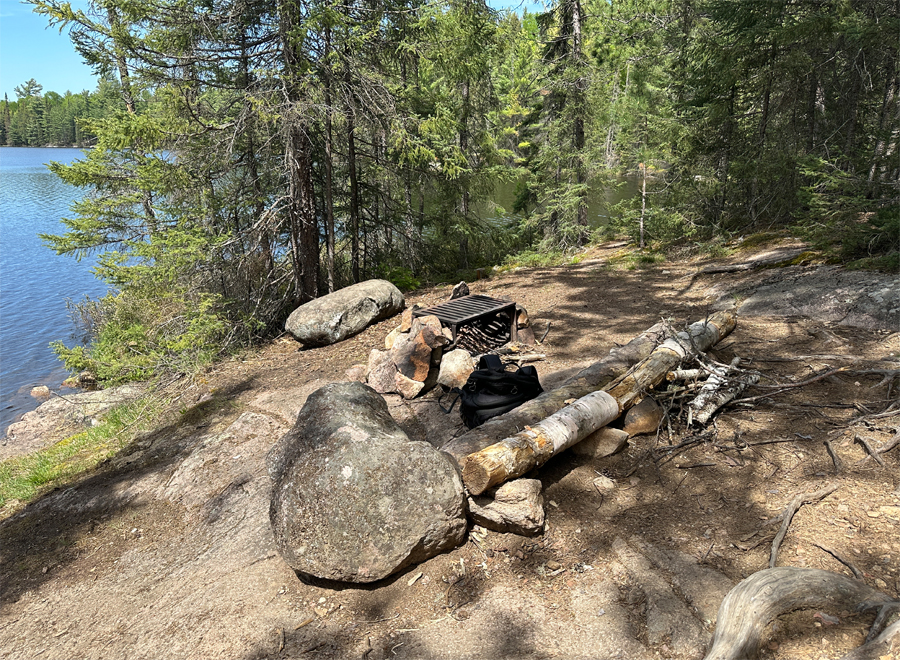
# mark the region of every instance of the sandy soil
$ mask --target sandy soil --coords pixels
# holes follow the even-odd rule
[[[593,461],[563,453],[538,470],[549,518],[546,531],[533,539],[475,529],[466,544],[376,585],[335,589],[302,583],[276,554],[268,525],[268,485],[263,455],[291,424],[308,394],[366,359],[397,323],[389,319],[336,346],[304,351],[286,336],[180,386],[180,400],[151,430],[94,473],[21,509],[6,508],[0,529],[0,658],[702,658],[722,595],[739,580],[766,566],[777,525],[768,524],[795,495],[836,483],[838,489],[820,502],[806,505],[795,515],[778,555],[778,565],[809,566],[850,574],[825,546],[861,571],[867,583],[897,597],[900,586],[900,447],[883,455],[884,467],[868,458],[858,436],[877,448],[900,430],[898,403],[900,336],[891,320],[861,328],[842,324],[829,286],[817,295],[824,313],[802,316],[739,315],[737,330],[709,353],[721,363],[738,356],[745,367],[761,371],[764,384],[799,384],[840,366],[846,369],[802,387],[751,390],[748,395],[769,395],[722,411],[706,429],[687,429],[676,402],[658,434],[635,437],[620,455]],[[665,263],[630,272],[607,266],[618,247],[611,244],[566,267],[521,270],[471,284],[472,292],[513,299],[528,309],[538,337],[548,330],[537,367],[548,387],[664,318],[681,327],[726,304],[740,304],[774,279],[795,277],[801,268],[702,274],[712,261]],[[764,658],[836,659],[862,642],[874,615],[829,610],[839,622],[831,625],[813,611],[800,611],[778,619],[763,650]],[[392,412],[412,437],[440,444],[462,428],[456,416],[440,414],[432,394],[410,403],[388,396]],[[406,302],[431,304],[449,297],[449,285],[413,293]],[[600,474],[614,480],[616,488],[602,492],[593,482]],[[823,446],[827,438],[844,464],[839,472]]]

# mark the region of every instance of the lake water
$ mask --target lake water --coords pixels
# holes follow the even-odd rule
[[[82,156],[81,150],[73,149],[0,147],[0,437],[15,418],[41,404],[28,394],[33,386],[47,385],[55,391],[67,375],[49,346],[50,341],[61,340],[68,345],[75,341],[75,329],[66,305],[66,299],[79,301],[86,295],[97,298],[105,294],[107,286],[95,278],[91,272],[93,261],[58,256],[38,239],[38,233],[61,233],[66,229],[59,220],[70,215],[70,205],[82,196],[82,191],[61,181],[45,167],[49,161],[69,162]]]

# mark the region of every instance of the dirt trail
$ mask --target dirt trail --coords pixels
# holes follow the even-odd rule
[[[477,530],[465,545],[374,586],[337,589],[303,584],[276,554],[269,529],[265,452],[289,427],[308,394],[366,359],[397,321],[389,319],[336,346],[302,351],[286,337],[218,368],[186,389],[180,405],[111,461],[69,488],[50,493],[0,523],[0,657],[5,658],[559,658],[698,658],[709,639],[718,603],[731,584],[766,566],[777,525],[765,525],[797,494],[835,483],[839,489],[820,503],[801,507],[790,527],[777,563],[848,571],[815,544],[831,548],[861,570],[870,585],[897,595],[900,583],[900,448],[884,455],[885,467],[866,457],[857,435],[878,446],[900,429],[896,380],[884,376],[900,367],[900,337],[891,306],[900,307],[889,280],[803,267],[701,274],[711,261],[656,265],[642,270],[613,270],[606,265],[617,246],[605,246],[574,266],[521,270],[471,284],[472,292],[507,297],[527,307],[539,336],[549,327],[538,368],[547,387],[666,316],[679,326],[702,318],[713,308],[752,301],[734,333],[711,353],[726,364],[735,356],[779,383],[800,382],[833,366],[848,369],[812,384],[724,411],[704,435],[688,435],[673,413],[672,433],[688,445],[670,452],[667,424],[658,436],[637,436],[621,454],[595,462],[564,453],[540,469],[549,523],[546,532],[534,539]],[[841,622],[831,626],[803,611],[779,619],[764,658],[836,658],[861,643],[872,616],[827,611]],[[388,397],[392,412],[412,437],[440,444],[461,428],[456,415],[443,416],[431,395],[411,403]],[[818,272],[820,313],[791,301],[808,316],[766,316]],[[448,298],[450,286],[416,292],[406,302],[432,304]],[[838,474],[822,443],[829,438],[846,467]],[[614,490],[600,491],[593,483],[600,473],[616,481]]]

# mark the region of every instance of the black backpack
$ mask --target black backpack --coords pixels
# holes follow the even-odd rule
[[[477,369],[470,374],[466,383],[460,391],[460,412],[466,426],[471,429],[480,425],[489,419],[505,413],[534,398],[543,392],[536,369],[532,366],[519,367],[516,371],[507,371],[498,356],[491,354],[481,356]]]

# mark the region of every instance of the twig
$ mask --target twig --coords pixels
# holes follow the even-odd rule
[[[882,604],[866,638],[865,642],[868,643],[875,639],[883,630],[885,626],[885,622],[892,613],[900,609],[900,602],[890,602]]]
[[[839,456],[835,452],[830,439],[825,438],[824,443],[827,451],[833,462],[834,466],[835,472],[838,473],[842,472],[844,467],[842,462]]]
[[[759,388],[775,389],[775,391],[765,394],[733,400],[731,404],[743,403],[747,403],[771,397],[789,390],[805,386],[826,378],[839,372],[847,370],[847,367],[842,367],[834,369],[802,382],[793,384],[785,384],[773,386],[759,385],[755,386]]]
[[[822,545],[818,543],[814,543],[815,546],[832,556],[850,570],[857,579],[864,580],[864,573],[851,562],[842,556],[836,551],[828,547]]]
[[[813,493],[806,493],[795,496],[791,501],[782,514],[782,525],[773,541],[769,563],[769,568],[774,568],[776,561],[779,548],[787,532],[788,528],[795,513],[803,504],[815,502],[822,500],[823,498],[837,490],[839,486],[837,484],[833,484]]]
[[[881,457],[878,452],[874,451],[866,439],[858,434],[854,436],[854,441],[862,445],[865,449],[868,455],[872,457],[880,466],[885,467],[885,462]]]
[[[546,338],[549,333],[551,326],[552,322],[548,320],[546,329],[541,337],[538,341],[539,345],[540,343],[541,345]]]
[[[393,616],[387,617],[375,620],[366,620],[359,622],[362,623],[368,624],[373,623],[377,623],[395,619],[399,617],[399,611]]]
[[[892,439],[887,442],[884,446],[880,447],[877,451],[878,454],[884,454],[890,451],[899,445],[900,445],[900,432],[897,432]]]

